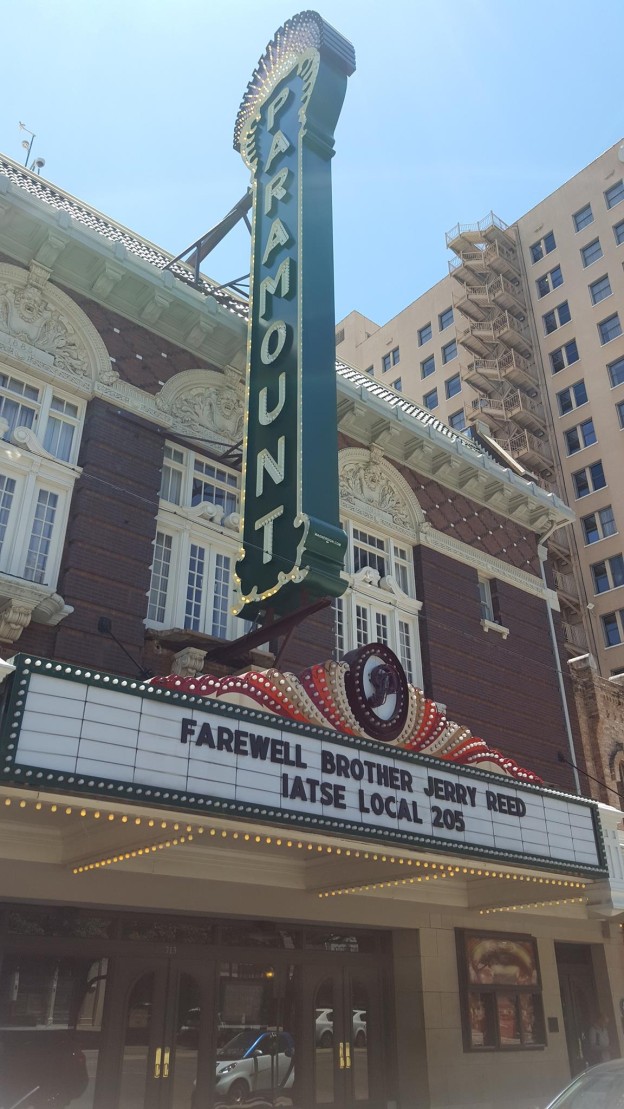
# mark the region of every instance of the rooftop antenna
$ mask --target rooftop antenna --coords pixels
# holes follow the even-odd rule
[[[33,170],[39,175],[45,163],[45,159],[41,157],[34,158],[30,165],[28,165],[32,150],[33,145],[36,135],[26,127],[24,123],[20,121],[19,126],[20,130],[31,136],[30,139],[24,139],[21,144],[23,149],[27,151],[24,164],[26,168]]]

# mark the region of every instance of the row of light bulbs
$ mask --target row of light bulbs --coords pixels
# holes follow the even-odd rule
[[[550,901],[546,901],[526,903],[517,905],[505,905],[479,910],[480,915],[528,910],[537,908],[557,906],[572,904],[586,904],[588,899],[585,897],[573,897]]]
[[[279,836],[221,829],[210,827],[207,834],[214,839],[229,839],[255,845],[268,845],[323,854],[393,865],[421,868],[431,873],[420,876],[337,888],[320,892],[321,898],[413,884],[417,882],[460,876],[501,879],[572,889],[585,889],[587,883],[570,879],[539,877],[481,868],[431,862],[413,858],[310,842]],[[155,844],[147,844],[133,850],[109,854],[91,862],[73,868],[73,874],[80,874],[191,842],[194,834],[202,835],[207,830],[203,827],[146,817],[133,816],[128,814],[55,802],[27,801],[22,798],[4,797],[4,805],[22,810],[29,808],[40,811],[100,819],[138,827],[142,826],[186,833]]]

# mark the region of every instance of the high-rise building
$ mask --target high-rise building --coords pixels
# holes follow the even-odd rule
[[[577,511],[576,523],[553,539],[550,552],[562,609],[566,646],[571,656],[593,653],[603,678],[624,674],[624,494],[621,487],[624,456],[624,146],[620,141],[510,226],[492,213],[475,224],[458,224],[445,237],[451,256],[448,275],[381,327],[354,310],[337,325],[337,351],[340,358],[415,399],[455,429],[479,435],[500,460],[559,494]]]

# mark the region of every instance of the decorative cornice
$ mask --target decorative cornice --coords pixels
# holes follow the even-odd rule
[[[556,592],[546,587],[541,578],[485,553],[435,529],[426,523],[421,529],[418,541],[427,547],[474,568],[478,571],[546,601],[552,609],[559,610],[559,602]]]

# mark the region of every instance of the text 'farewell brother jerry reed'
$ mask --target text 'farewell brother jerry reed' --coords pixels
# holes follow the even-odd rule
[[[404,766],[393,766],[377,759],[342,754],[323,746],[321,753],[321,778],[282,770],[280,791],[282,798],[320,804],[325,807],[341,810],[347,809],[345,780],[358,783],[358,807],[362,814],[383,815],[414,824],[423,824],[414,795],[419,787],[414,782],[414,775]],[[180,741],[228,755],[256,760],[298,771],[307,771],[308,767],[302,756],[302,745],[294,741],[259,734],[206,721],[184,718],[181,723]],[[461,807],[454,809],[431,804],[432,826],[465,831],[463,809],[483,807],[492,812],[518,817],[526,815],[526,806],[522,799],[514,795],[486,789],[481,796],[478,786],[455,782],[429,774],[422,791],[426,797]],[[368,786],[379,787],[370,792]],[[393,790],[388,795],[381,790]]]

